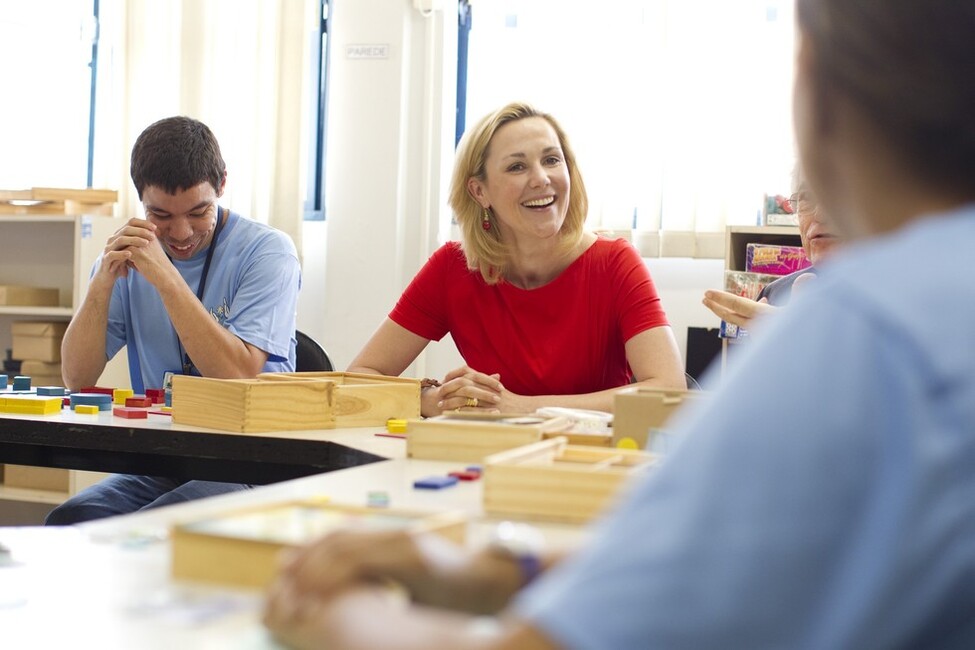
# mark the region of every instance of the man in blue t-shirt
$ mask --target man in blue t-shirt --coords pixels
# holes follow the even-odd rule
[[[296,301],[300,285],[300,267],[294,245],[285,233],[241,217],[217,205],[226,185],[227,171],[216,138],[205,124],[187,117],[170,117],[152,124],[139,136],[132,150],[131,175],[145,212],[145,218],[132,218],[108,240],[104,253],[95,264],[86,297],[66,331],[62,346],[62,366],[65,383],[71,390],[95,384],[107,363],[122,347],[127,347],[132,388],[141,394],[147,388],[161,388],[167,372],[222,378],[248,378],[264,371],[294,370]],[[73,497],[48,515],[47,524],[68,524],[243,489],[244,485],[120,475],[109,478]]]

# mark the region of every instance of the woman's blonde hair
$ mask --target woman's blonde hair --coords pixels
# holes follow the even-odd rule
[[[450,186],[449,203],[461,230],[461,243],[469,269],[479,270],[487,284],[494,284],[503,277],[509,261],[509,252],[495,223],[488,231],[482,227],[484,210],[469,192],[468,181],[472,178],[486,181],[485,165],[491,141],[498,130],[508,123],[531,117],[539,117],[547,121],[557,134],[569,176],[570,186],[566,219],[561,227],[559,248],[565,255],[573,250],[581,239],[588,210],[588,200],[583,180],[567,137],[558,122],[550,115],[539,111],[527,104],[515,102],[507,105],[487,115],[465,133],[458,147]]]

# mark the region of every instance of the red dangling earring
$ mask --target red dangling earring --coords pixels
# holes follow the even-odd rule
[[[491,229],[491,223],[489,219],[490,214],[487,208],[484,208],[483,212],[482,225],[483,230],[488,231]]]

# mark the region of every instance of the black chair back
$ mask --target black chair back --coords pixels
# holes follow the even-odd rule
[[[314,372],[333,371],[334,367],[325,349],[316,341],[306,334],[300,331],[296,331],[295,335],[296,341],[296,372]]]

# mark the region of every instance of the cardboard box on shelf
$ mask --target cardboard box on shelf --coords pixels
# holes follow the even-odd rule
[[[16,285],[6,285],[0,284],[0,306],[48,306],[55,307],[59,306],[60,294],[58,288],[51,288]]]
[[[4,466],[3,480],[4,486],[11,487],[61,492],[67,492],[69,488],[69,472],[65,469],[27,466],[8,464]]]
[[[60,362],[61,358],[60,349],[63,336],[67,327],[67,322],[47,321],[23,321],[11,323],[11,327],[13,343],[12,352],[14,358],[24,360],[32,360],[46,362]]]

